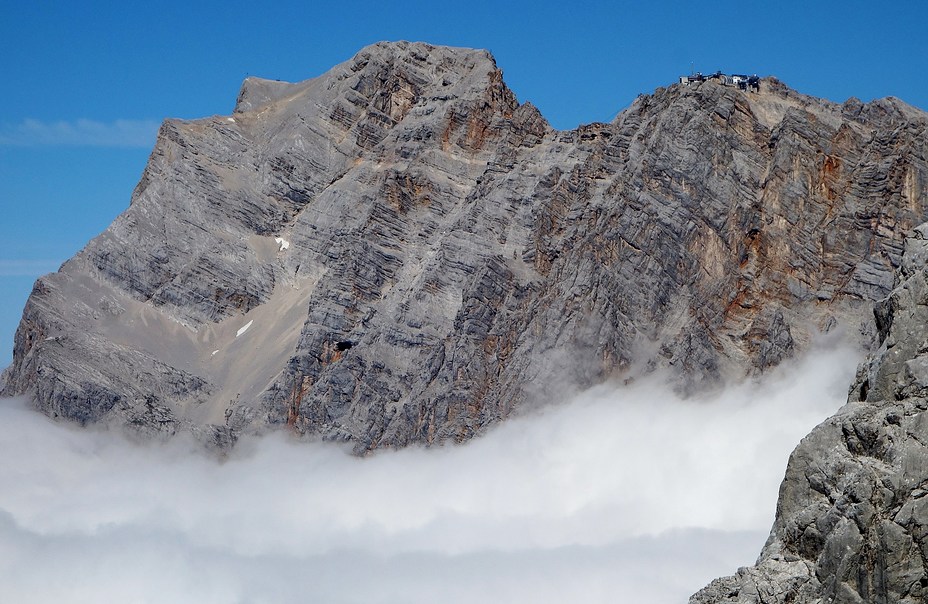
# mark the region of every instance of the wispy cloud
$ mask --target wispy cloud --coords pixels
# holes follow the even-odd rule
[[[62,263],[61,259],[0,259],[0,277],[15,277],[38,276],[57,271]]]
[[[176,440],[166,445],[136,446],[114,435],[57,424],[13,401],[0,401],[0,503],[0,600],[28,603],[56,601],[239,602],[446,603],[487,602],[647,602],[657,604],[681,602],[711,579],[754,561],[768,533],[787,456],[802,436],[842,404],[858,358],[844,350],[816,351],[799,364],[779,370],[760,384],[744,384],[702,401],[681,401],[662,384],[650,381],[619,389],[600,386],[569,402],[514,419],[465,446],[383,452],[361,460],[334,446],[293,442],[280,434],[243,443],[221,464]]]
[[[46,122],[34,119],[26,119],[19,123],[0,123],[0,145],[11,146],[86,146],[109,147],[152,147],[159,127],[159,122],[152,120],[141,120],[119,119],[109,122],[103,122],[86,119]]]

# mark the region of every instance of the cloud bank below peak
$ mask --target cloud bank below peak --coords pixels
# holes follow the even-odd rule
[[[115,434],[57,425],[15,400],[0,403],[0,492],[0,599],[21,602],[68,601],[225,602],[388,602],[617,601],[680,602],[710,580],[753,561],[768,534],[788,453],[813,426],[842,406],[858,357],[845,349],[815,350],[800,363],[779,369],[760,383],[746,383],[700,401],[681,401],[655,378],[624,388],[598,387],[563,404],[525,413],[464,446],[386,451],[359,460],[335,445],[294,442],[283,434],[245,442],[223,463],[206,456],[190,443],[135,445]]]

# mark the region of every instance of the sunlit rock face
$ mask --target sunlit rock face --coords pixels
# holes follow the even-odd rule
[[[928,224],[924,224],[907,239],[897,286],[875,309],[881,346],[860,368],[846,406],[806,437],[793,453],[781,488],[774,527],[756,566],[739,570],[735,576],[719,579],[691,598],[691,604],[742,603],[833,603],[912,604],[928,602],[928,420]]]
[[[272,426],[351,443],[356,450],[466,440],[520,408],[611,379],[627,379],[659,368],[668,371],[680,391],[691,392],[773,367],[837,324],[866,341],[873,337],[871,303],[890,293],[905,233],[927,217],[926,114],[893,99],[837,104],[801,95],[773,79],[763,79],[758,93],[710,82],[672,86],[640,97],[611,122],[554,131],[534,106],[517,101],[488,52],[400,42],[376,44],[318,78],[294,84],[248,78],[232,115],[165,123],[129,208],[61,270],[38,281],[26,307],[2,394],[31,396],[43,412],[84,423],[106,421],[158,436],[189,430],[219,445]]]

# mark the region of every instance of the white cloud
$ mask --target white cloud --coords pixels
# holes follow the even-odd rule
[[[0,277],[24,277],[33,276],[37,277],[48,273],[57,271],[62,263],[62,260],[44,259],[0,259]]]
[[[86,119],[67,121],[46,122],[34,119],[26,119],[16,124],[4,123],[0,124],[0,145],[19,146],[88,146],[111,147],[138,147],[149,148],[153,146],[160,123],[152,120],[137,120],[119,119],[109,122],[103,122]]]
[[[655,379],[621,389],[598,387],[563,405],[541,409],[508,422],[466,446],[384,452],[358,460],[337,446],[294,442],[282,434],[245,442],[220,464],[181,440],[162,445],[132,445],[118,435],[56,424],[10,400],[0,408],[0,600],[22,602],[344,602],[681,602],[711,579],[753,562],[772,524],[776,495],[789,453],[803,435],[842,404],[858,359],[845,350],[814,351],[801,366],[785,367],[761,384],[743,384],[701,401],[680,401]]]

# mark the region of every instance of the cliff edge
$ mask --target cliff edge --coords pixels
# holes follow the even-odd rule
[[[876,308],[880,347],[860,369],[846,405],[804,439],[791,456],[779,496],[775,525],[756,565],[727,578],[718,579],[690,599],[691,604],[740,603],[916,604],[928,601],[928,377],[928,224],[923,224],[907,239],[897,287]]]
[[[557,132],[530,103],[519,103],[488,52],[404,42],[375,44],[317,78],[294,84],[248,78],[231,116],[166,121],[128,209],[59,271],[38,280],[24,311],[2,395],[29,395],[46,414],[82,423],[106,421],[157,437],[188,430],[223,446],[240,435],[276,427],[352,443],[356,450],[466,440],[527,404],[543,402],[610,379],[627,379],[656,368],[667,370],[681,390],[692,391],[765,370],[800,350],[815,334],[840,325],[866,343],[872,339],[871,303],[888,295],[902,257],[903,235],[927,218],[926,114],[894,99],[837,104],[799,94],[769,77],[755,93],[712,82],[671,86],[640,97],[612,121]]]

